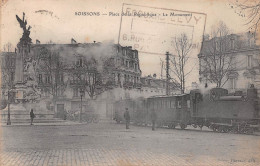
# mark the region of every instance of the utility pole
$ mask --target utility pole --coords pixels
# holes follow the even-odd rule
[[[170,94],[169,91],[169,78],[170,80],[169,75],[169,67],[170,69],[169,62],[169,52],[166,52],[166,95],[168,96]]]
[[[164,61],[163,63],[162,59],[160,59],[161,71],[161,77],[160,77],[162,81],[163,77],[163,73]]]

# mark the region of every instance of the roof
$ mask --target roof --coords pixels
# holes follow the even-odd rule
[[[256,44],[255,40],[256,40],[252,34],[246,33],[240,33],[238,34],[232,34],[225,36],[223,36],[226,48],[225,52],[236,51],[253,49],[259,49],[260,47],[257,45]],[[212,43],[215,42],[220,41],[221,37],[215,37],[213,38],[204,40],[202,43],[202,45],[201,50],[199,55],[207,55],[211,53],[210,49],[214,49],[212,48],[216,45]],[[234,46],[231,45],[233,45],[230,41],[234,40]]]
[[[186,96],[190,94],[175,94],[173,95],[169,95],[171,96],[164,95],[152,96],[147,99],[152,98],[163,98],[176,97]]]

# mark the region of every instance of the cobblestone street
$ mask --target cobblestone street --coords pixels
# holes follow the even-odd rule
[[[260,148],[259,136],[233,134],[215,133],[209,131],[189,130],[184,131],[177,129],[173,130],[160,128],[153,132],[150,127],[143,127],[131,126],[130,130],[126,130],[124,125],[105,122],[101,122],[96,124],[83,124],[59,126],[3,126],[1,133],[1,152],[0,160],[1,166],[18,165],[24,166],[39,165],[61,165],[59,166],[76,165],[121,165],[125,166],[144,165],[176,165],[180,166],[185,165],[256,165],[260,165],[259,154],[259,146]]]

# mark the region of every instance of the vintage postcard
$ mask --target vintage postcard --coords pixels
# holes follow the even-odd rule
[[[1,66],[0,79],[0,166],[72,166],[76,165],[103,166],[135,166],[140,165],[153,166],[181,166],[185,165],[196,166],[215,166],[260,165],[260,37],[259,32],[260,0],[108,0],[0,0],[0,62]]]

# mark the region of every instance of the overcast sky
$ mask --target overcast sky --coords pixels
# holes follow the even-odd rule
[[[17,44],[22,35],[22,31],[15,17],[16,13],[22,19],[22,13],[25,12],[28,25],[32,25],[31,33],[31,37],[34,44],[36,39],[37,39],[44,43],[51,41],[55,43],[70,43],[71,38],[74,38],[77,42],[81,43],[97,41],[97,42],[110,41],[117,43],[119,34],[121,16],[110,16],[106,15],[96,16],[76,16],[74,12],[96,12],[107,13],[112,12],[117,13],[121,13],[123,3],[154,7],[204,13],[208,16],[206,18],[205,33],[209,33],[213,24],[221,20],[225,22],[229,28],[231,28],[233,33],[238,33],[247,31],[244,20],[236,14],[233,9],[231,9],[227,0],[212,0],[208,1],[204,0],[151,0],[147,1],[123,0],[98,0],[94,1],[86,0],[51,0],[9,0],[1,8],[1,50],[3,45],[9,42],[14,46]],[[140,53],[140,63],[143,76],[146,75],[155,73],[159,76],[161,71],[159,63],[159,59],[165,59],[165,57],[161,55],[148,54]],[[188,86],[194,81],[198,82],[198,66],[196,66],[191,74],[191,76],[188,80]],[[196,63],[197,52],[193,51],[191,57],[195,61],[191,63]],[[43,12],[40,10],[46,10]]]

